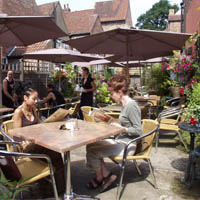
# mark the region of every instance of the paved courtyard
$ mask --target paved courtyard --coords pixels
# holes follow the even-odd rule
[[[200,200],[200,195],[199,184],[200,182],[196,181],[193,186],[189,191],[186,186],[180,182],[180,178],[183,177],[188,155],[182,151],[179,150],[174,147],[159,147],[157,153],[154,147],[152,150],[151,155],[151,160],[155,170],[155,174],[157,181],[158,189],[155,189],[152,184],[153,182],[147,163],[143,161],[139,162],[140,168],[142,172],[142,176],[139,176],[135,167],[132,162],[128,162],[126,169],[125,168],[124,183],[125,183],[123,192],[120,200],[180,200],[184,199],[191,200]],[[116,196],[117,187],[116,186],[108,191],[99,194],[98,190],[89,190],[85,187],[86,183],[94,176],[90,172],[85,165],[85,149],[86,148],[82,147],[71,152],[71,157],[72,163],[71,163],[73,191],[78,194],[82,194],[91,195],[99,198],[102,200],[114,200]],[[28,192],[25,192],[24,199],[44,199],[48,200],[53,199],[52,196],[51,185],[48,185],[47,182],[43,182],[38,185]],[[108,162],[108,166],[115,174],[119,175],[119,167],[110,160],[105,160]],[[41,184],[43,184],[43,189],[41,189]]]

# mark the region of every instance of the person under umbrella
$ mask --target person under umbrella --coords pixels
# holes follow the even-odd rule
[[[96,91],[96,86],[94,82],[94,79],[92,78],[90,72],[89,74],[89,69],[87,67],[83,67],[82,70],[82,77],[83,77],[81,81],[81,85],[83,89],[81,96],[80,108],[81,108],[83,106],[91,106],[92,108],[93,104],[93,92]],[[80,120],[81,119],[83,119],[83,115],[81,109],[79,111]]]

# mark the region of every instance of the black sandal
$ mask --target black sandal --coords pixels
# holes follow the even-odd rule
[[[102,185],[103,183],[104,178],[102,181],[99,181],[95,178],[93,179],[88,183],[86,185],[88,189],[96,189]],[[95,182],[96,186],[94,184]]]

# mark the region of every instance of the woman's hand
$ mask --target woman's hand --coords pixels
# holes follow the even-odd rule
[[[125,129],[126,132],[128,132],[128,128],[125,127],[120,125],[119,123],[114,122],[110,124],[110,125],[114,126]]]

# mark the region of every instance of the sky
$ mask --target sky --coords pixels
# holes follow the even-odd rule
[[[137,19],[141,14],[145,14],[147,10],[151,9],[154,4],[160,1],[158,0],[129,0],[131,9],[131,13],[132,17],[133,27],[136,23]],[[93,9],[95,4],[95,2],[107,1],[109,0],[59,0],[63,8],[64,4],[69,4],[71,11],[75,11],[89,9]],[[36,3],[39,5],[52,2],[59,1],[57,0],[36,0]],[[171,4],[175,4],[174,3],[178,4],[178,5],[180,9],[180,2],[181,4],[182,0],[168,0]]]

